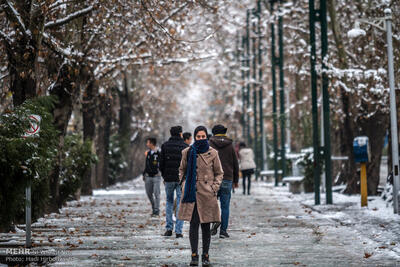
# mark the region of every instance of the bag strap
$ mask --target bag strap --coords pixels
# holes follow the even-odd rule
[[[187,180],[186,179],[186,169],[182,179],[181,180],[179,184],[180,185],[182,185],[183,181]],[[188,161],[188,155],[190,152],[191,147],[190,149],[189,147],[188,153],[186,155],[186,161]]]

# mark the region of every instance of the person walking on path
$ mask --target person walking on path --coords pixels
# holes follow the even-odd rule
[[[239,166],[238,161],[235,150],[232,143],[233,143],[232,139],[228,138],[226,134],[228,129],[222,125],[215,125],[212,130],[213,135],[210,139],[210,146],[217,150],[218,152],[224,173],[223,180],[220,188],[218,192],[218,196],[220,201],[221,213],[221,223],[214,223],[211,232],[212,235],[216,235],[219,226],[221,225],[220,234],[220,238],[229,238],[227,231],[229,221],[230,207],[230,203],[232,188],[238,188],[239,172]]]
[[[247,194],[250,195],[251,181],[251,175],[254,174],[256,166],[254,158],[254,154],[252,149],[247,147],[245,143],[241,142],[239,145],[239,151],[240,169],[242,173],[243,181],[243,194],[246,194],[246,179],[247,181]]]
[[[156,138],[147,138],[146,145],[149,150],[145,152],[146,158],[145,165],[145,169],[143,172],[143,179],[145,182],[145,187],[146,193],[149,199],[152,206],[152,216],[159,216],[160,208],[160,190],[161,178],[159,170],[159,161],[160,151],[157,149],[156,144],[157,143]]]
[[[207,138],[207,129],[203,126],[198,126],[194,132],[194,136],[195,140],[194,144],[182,151],[182,159],[179,170],[179,174],[183,190],[183,195],[179,209],[178,215],[178,219],[190,222],[189,236],[192,254],[191,266],[197,266],[199,263],[198,249],[199,229],[200,224],[202,229],[202,242],[203,246],[202,255],[202,262],[203,266],[210,266],[209,254],[209,250],[211,239],[210,223],[221,222],[220,212],[218,204],[217,196],[224,174],[218,154],[216,150],[209,146]]]
[[[192,141],[192,136],[190,132],[185,132],[184,134],[183,132],[183,137],[184,141],[187,145],[191,145]]]
[[[174,208],[174,195],[176,191],[177,211],[179,208],[179,204],[181,196],[181,189],[179,183],[179,168],[182,156],[182,150],[189,146],[183,141],[182,134],[182,126],[175,126],[170,129],[171,138],[161,146],[160,169],[162,176],[164,180],[166,196],[166,231],[163,236],[172,236],[174,225],[173,218]],[[177,239],[183,237],[182,233],[183,221],[179,220],[176,220],[175,231]]]

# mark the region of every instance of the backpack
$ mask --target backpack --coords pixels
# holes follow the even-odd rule
[[[151,177],[153,177],[159,173],[159,159],[160,153],[157,149],[157,151],[153,153],[149,150],[147,154],[146,161],[146,173]]]

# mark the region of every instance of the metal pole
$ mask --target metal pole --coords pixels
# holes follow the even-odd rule
[[[321,116],[320,120],[321,126],[320,132],[321,136],[321,140],[320,141],[321,147],[324,147],[325,144],[324,139],[324,122],[323,113],[324,115],[323,107],[323,103],[321,106]],[[321,189],[322,193],[327,192],[325,191],[326,185],[326,178],[325,173],[326,172],[322,173],[322,185]]]
[[[390,114],[392,146],[392,165],[394,186],[393,191],[393,199],[394,213],[399,214],[399,198],[398,200],[400,183],[399,178],[399,166],[398,139],[397,116],[396,99],[394,77],[393,51],[392,38],[392,27],[391,22],[392,18],[391,11],[388,7],[386,10],[385,8],[386,24],[387,40],[388,62],[389,77],[390,95]]]
[[[291,151],[291,132],[290,115],[290,90],[291,89],[287,88],[286,101],[287,108],[286,117],[286,129],[287,127],[286,136],[287,149],[290,153]]]
[[[30,248],[31,246],[31,178],[28,178],[27,184],[26,187],[26,202],[25,200],[26,207],[25,211],[26,211],[26,235],[26,248]]]
[[[274,23],[272,22],[270,26],[271,28],[271,60],[272,66],[271,70],[272,74],[272,80],[273,102],[273,138],[274,160],[274,170],[275,182],[275,186],[278,186],[278,157],[278,152],[277,135],[278,137],[277,130],[277,114],[276,91],[276,71],[275,67],[276,67],[275,44],[275,34]],[[273,2],[270,2],[270,8],[271,16],[273,13]]]
[[[315,205],[320,205],[320,158],[318,136],[318,118],[317,95],[317,74],[315,69],[316,61],[315,33],[315,17],[314,0],[309,0],[309,17],[310,37],[311,53],[310,57],[311,69],[311,84],[312,106],[313,134],[313,139],[314,175],[314,185],[315,201]]]
[[[326,204],[332,204],[332,183],[331,160],[331,153],[330,130],[330,118],[329,97],[329,93],[328,88],[329,84],[328,77],[326,73],[327,68],[326,65],[328,45],[327,30],[327,21],[326,4],[326,0],[320,0],[320,10],[321,32],[321,46],[322,70],[322,90],[323,104],[324,138],[324,144],[325,172],[326,200]]]
[[[263,89],[262,82],[263,84],[262,76],[263,78],[262,57],[262,50],[261,39],[262,41],[261,32],[261,1],[259,0],[257,1],[258,13],[258,28],[257,32],[258,36],[258,56],[259,74],[258,76],[260,88],[259,86],[259,120],[261,139],[261,166],[260,166],[262,170],[266,170],[267,168],[266,163],[266,145],[264,124],[263,107]]]
[[[246,120],[247,134],[248,144],[250,147],[252,143],[252,139],[250,133],[250,116],[248,112],[248,110],[250,106],[250,49],[249,38],[250,40],[249,32],[249,28],[250,10],[247,10],[246,23],[246,61],[247,73],[247,84],[246,89],[247,87],[246,96]]]
[[[284,60],[283,45],[283,19],[281,14],[279,14],[278,24],[279,34],[279,63],[280,89],[279,87],[280,93],[280,107],[281,137],[281,159],[282,177],[285,177],[286,167],[286,161],[285,154],[286,150],[285,143],[285,130],[286,132],[285,123],[285,103],[284,80],[284,75],[283,64]],[[279,12],[281,11],[280,9]]]
[[[257,54],[256,56],[257,50],[256,51],[257,46],[255,32],[256,26],[255,22],[253,19],[252,26],[252,35],[253,33],[252,42],[252,62],[253,68],[252,73],[253,83],[252,81],[253,93],[253,112],[254,134],[254,138],[253,142],[254,152],[256,156],[256,160],[257,166],[255,174],[256,180],[258,180],[258,171],[260,167],[259,160],[259,155],[258,136],[257,115],[257,88],[258,86],[256,82],[257,78]]]
[[[246,83],[245,76],[245,70],[243,69],[245,66],[245,54],[244,50],[245,46],[245,37],[242,37],[242,48],[240,52],[240,58],[242,70],[241,69],[242,87],[242,121],[243,125],[242,130],[243,139],[245,140],[246,136],[246,99],[245,95],[246,96],[245,92],[246,88],[245,81]]]

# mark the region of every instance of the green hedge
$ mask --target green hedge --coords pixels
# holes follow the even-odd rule
[[[32,216],[33,220],[43,215],[49,205],[50,198],[49,177],[57,158],[59,135],[53,124],[53,117],[51,112],[57,100],[53,97],[39,97],[34,99],[26,101],[12,111],[7,111],[0,115],[0,215],[0,231],[7,231],[13,223],[23,223],[25,219],[25,187],[29,178],[32,182]],[[62,158],[60,175],[59,180],[60,184],[59,188],[60,200],[64,202],[74,198],[74,194],[81,186],[83,176],[85,172],[97,158],[91,151],[91,142],[83,142],[81,135],[74,134],[65,136],[63,150],[61,154]],[[24,132],[29,126],[29,118],[31,114],[41,115],[40,132],[38,137],[22,137]]]
[[[69,200],[75,199],[75,194],[82,185],[82,180],[88,168],[91,169],[91,164],[97,162],[97,156],[91,152],[91,141],[83,141],[82,135],[78,134],[72,134],[65,137],[64,143],[64,147],[62,165],[60,175],[60,197],[62,202]]]
[[[51,112],[56,99],[51,97],[40,97],[26,101],[12,111],[7,111],[0,115],[0,173],[1,177],[0,182],[0,230],[7,230],[11,223],[23,221],[24,215],[25,191],[26,182],[29,177],[32,181],[32,215],[34,219],[41,215],[46,207],[49,200],[49,186],[48,177],[53,167],[54,159],[57,154],[57,139],[58,133],[53,124],[53,118]],[[23,133],[29,126],[29,115],[36,114],[41,116],[40,133],[38,137],[31,137],[23,138]]]
[[[123,177],[123,173],[125,169],[128,165],[126,159],[125,161],[124,152],[124,144],[125,143],[120,140],[122,139],[119,134],[116,134],[111,136],[110,140],[109,155],[109,175],[108,179],[109,185],[115,184],[117,181],[121,181]],[[126,147],[128,147],[127,144]]]
[[[298,161],[298,164],[304,168],[304,177],[305,175],[304,182],[304,186],[305,192],[314,192],[314,173],[315,169],[314,167],[313,152],[306,152],[304,156]],[[324,165],[323,166],[323,161],[320,161],[320,170],[319,177],[321,177],[322,172]]]

